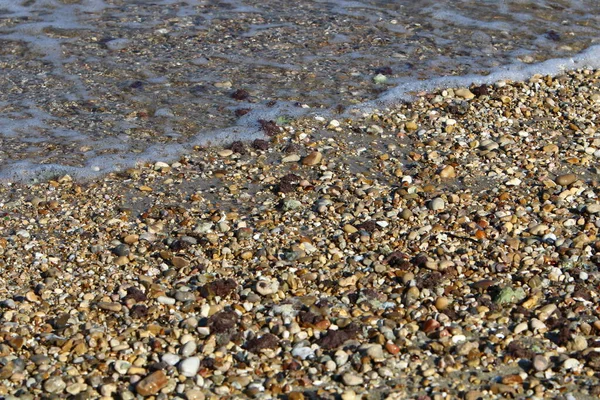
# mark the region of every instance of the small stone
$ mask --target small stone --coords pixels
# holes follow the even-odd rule
[[[385,345],[386,350],[391,354],[393,355],[397,355],[400,351],[400,347],[390,341],[388,341]]]
[[[416,131],[418,128],[418,126],[416,122],[413,121],[409,121],[405,123],[405,129],[408,131]]]
[[[197,373],[200,367],[200,357],[189,357],[181,362],[179,365],[179,370],[182,375],[188,377],[194,377]]]
[[[111,302],[98,302],[98,307],[103,310],[115,312],[120,312],[123,306],[119,303]]]
[[[176,303],[176,299],[171,297],[165,296],[158,296],[156,299],[157,302],[161,304],[169,305],[173,305]]]
[[[206,399],[204,394],[201,390],[197,389],[190,389],[192,390],[188,390],[185,392],[185,396],[187,400],[202,400]]]
[[[161,361],[162,361],[169,365],[174,366],[179,362],[181,358],[177,355],[172,353],[166,353],[161,357]]]
[[[569,173],[571,174],[564,174],[556,177],[555,182],[557,184],[563,186],[568,186],[574,183],[579,178],[574,174]]]
[[[535,355],[533,359],[533,368],[537,371],[545,371],[549,366],[549,361],[545,356],[541,355]]]
[[[158,370],[139,381],[136,387],[136,392],[140,395],[145,397],[150,396],[157,394],[160,390],[166,386],[168,382],[168,378],[162,370]]]
[[[262,280],[257,282],[256,287],[256,292],[263,296],[267,296],[277,292],[279,289],[279,282],[275,280],[269,281],[264,281]]]
[[[446,309],[450,303],[450,302],[447,297],[445,297],[441,296],[436,299],[435,306],[438,310],[438,311],[442,311]]]
[[[307,346],[298,346],[300,347],[295,347],[292,351],[292,356],[297,357],[303,360],[308,359],[314,356],[315,352],[314,351],[311,347]]]
[[[475,96],[469,89],[465,88],[458,88],[460,89],[456,89],[454,92],[457,97],[460,97],[468,100],[474,98]]]
[[[372,344],[374,345],[369,345],[365,353],[375,362],[383,362],[385,359],[382,346],[378,344]]]
[[[346,364],[349,358],[349,356],[346,351],[342,350],[337,350],[334,356],[334,360],[336,363],[338,367],[340,367]]]
[[[131,363],[128,362],[123,360],[116,360],[113,365],[116,372],[117,372],[121,375],[125,375],[131,366]]]
[[[292,154],[282,158],[281,162],[284,163],[291,163],[300,161],[300,156],[296,154]]]
[[[354,226],[350,224],[345,224],[347,225],[344,225],[343,229],[346,233],[351,234],[358,232],[358,229],[354,227]]]
[[[320,164],[323,158],[323,154],[317,151],[314,151],[302,159],[302,164],[306,166],[311,166]]]
[[[573,358],[568,358],[568,359],[564,361],[562,365],[563,369],[568,370],[572,370],[577,369],[579,368],[581,364],[577,359]]]
[[[454,167],[450,165],[445,167],[439,172],[439,176],[442,178],[446,179],[455,178],[456,176],[456,172]]]
[[[346,372],[342,377],[342,380],[345,385],[350,386],[356,386],[361,385],[365,382],[364,381],[363,377],[355,373],[350,372]]]
[[[221,157],[228,157],[232,155],[234,153],[233,150],[229,149],[223,149],[218,152],[218,155]]]
[[[60,377],[54,376],[56,377],[51,377],[49,378],[45,381],[43,386],[45,391],[49,393],[55,394],[62,393],[66,387],[66,383],[63,381],[61,377]]]
[[[352,390],[347,390],[349,391],[345,391],[341,396],[341,399],[344,400],[356,400],[357,398],[357,394]]]
[[[440,211],[444,209],[445,207],[445,202],[443,198],[437,197],[430,201],[429,206],[430,209],[434,211]]]
[[[175,268],[181,269],[186,267],[189,266],[190,262],[190,261],[183,257],[177,256],[175,256],[171,258],[171,262]]]
[[[182,356],[185,357],[189,357],[195,353],[196,353],[197,349],[197,344],[195,340],[190,340],[183,345],[180,351]]]
[[[586,205],[585,209],[587,213],[592,214],[596,214],[600,213],[600,204],[598,203],[592,203],[594,204],[590,204]]]
[[[282,205],[282,209],[284,212],[296,210],[302,206],[302,204],[300,201],[293,199],[285,199]]]

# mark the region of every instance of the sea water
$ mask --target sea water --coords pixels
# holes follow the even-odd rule
[[[239,0],[0,0],[0,179],[35,181],[53,174],[67,173],[84,178],[130,167],[141,161],[172,160],[200,145],[263,137],[259,120],[283,121],[303,115],[335,116],[357,110],[379,109],[410,98],[414,93],[449,86],[489,83],[502,79],[523,80],[536,73],[551,74],[582,67],[600,67],[600,3],[596,0],[367,0],[353,1],[299,0],[292,2],[280,0],[243,1]]]

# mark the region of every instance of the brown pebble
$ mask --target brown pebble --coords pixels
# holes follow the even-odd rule
[[[289,393],[288,398],[290,400],[304,400],[305,398],[304,394],[301,392],[294,391],[294,392]]]
[[[555,182],[557,184],[563,186],[568,186],[574,183],[579,178],[574,174],[564,174],[556,177]]]
[[[103,310],[117,312],[121,311],[122,307],[122,305],[118,303],[112,302],[98,302],[98,307]]]
[[[455,178],[456,176],[456,172],[454,167],[450,165],[449,165],[445,167],[439,172],[439,176],[442,178]]]
[[[523,383],[523,380],[521,376],[517,374],[512,374],[514,375],[508,375],[503,377],[502,379],[502,383],[508,385],[519,384],[519,385]]]
[[[448,298],[442,296],[437,298],[435,303],[435,307],[440,311],[447,309],[448,306],[450,302],[449,302]]]
[[[160,390],[166,386],[168,382],[168,378],[162,370],[159,370],[151,374],[146,377],[139,382],[136,387],[136,391],[139,395],[144,396],[149,396],[157,394]]]
[[[398,354],[400,350],[399,346],[398,346],[392,342],[387,342],[385,345],[386,350],[391,354],[394,355]]]
[[[302,164],[308,166],[319,165],[323,157],[321,152],[315,151],[314,151],[302,159]]]

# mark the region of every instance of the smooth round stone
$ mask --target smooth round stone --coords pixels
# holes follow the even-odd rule
[[[199,369],[200,365],[200,357],[189,357],[181,362],[179,365],[179,370],[182,375],[188,377],[194,377],[197,373]]]
[[[181,355],[184,357],[188,357],[194,354],[197,350],[197,345],[195,341],[191,340],[186,343],[182,346],[181,351]]]
[[[356,386],[361,385],[365,382],[364,381],[363,377],[357,374],[351,372],[347,372],[342,376],[342,380],[345,385],[350,386]]]
[[[574,174],[564,174],[556,177],[555,182],[557,184],[561,186],[567,186],[573,184],[578,179],[576,175]]]
[[[445,207],[445,202],[443,198],[437,197],[430,201],[429,206],[430,209],[434,211],[439,211],[444,209]]]
[[[549,361],[545,356],[541,355],[535,355],[533,359],[533,368],[537,371],[545,371],[549,366]]]
[[[61,377],[51,377],[45,381],[43,386],[45,391],[49,393],[57,394],[63,392],[66,387],[66,383],[63,381]]]
[[[166,353],[161,357],[161,361],[162,361],[172,366],[174,366],[180,361],[181,357],[175,354],[171,353]]]

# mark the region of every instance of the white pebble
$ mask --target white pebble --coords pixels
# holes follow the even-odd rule
[[[191,357],[182,361],[179,365],[179,370],[182,375],[188,377],[194,377],[198,371],[200,366],[200,357]]]

